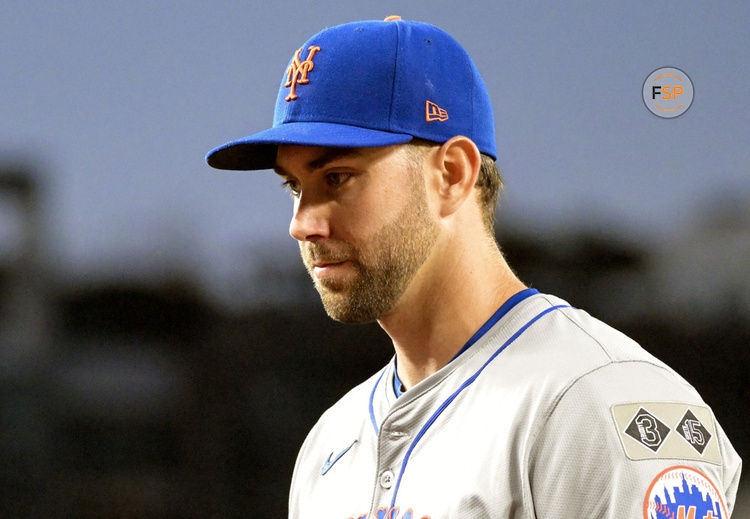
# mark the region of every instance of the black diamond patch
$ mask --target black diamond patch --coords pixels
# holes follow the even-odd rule
[[[706,428],[689,409],[676,427],[681,436],[694,448],[702,455],[712,436]]]
[[[671,430],[669,427],[643,408],[640,408],[638,412],[625,430],[624,432],[643,445],[655,452],[657,452]]]

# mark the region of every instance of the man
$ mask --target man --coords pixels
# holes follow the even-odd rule
[[[742,463],[707,406],[688,383],[625,336],[560,299],[524,287],[505,262],[493,237],[492,220],[500,179],[497,171],[493,116],[488,94],[474,63],[456,41],[434,26],[389,17],[384,21],[357,22],[330,28],[312,37],[294,55],[282,79],[272,128],[217,148],[206,157],[211,166],[222,169],[276,169],[295,200],[290,233],[299,243],[302,257],[330,317],[345,322],[377,321],[392,339],[395,355],[390,364],[347,394],[321,417],[302,446],[293,477],[288,514],[293,518],[611,518],[728,518],[734,503]]]

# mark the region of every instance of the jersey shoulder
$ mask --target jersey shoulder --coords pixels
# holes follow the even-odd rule
[[[545,333],[550,338],[542,351],[561,359],[550,376],[557,382],[550,384],[545,406],[541,407],[530,432],[526,461],[529,475],[529,496],[534,510],[542,516],[559,516],[574,513],[599,517],[628,517],[647,509],[677,511],[680,506],[691,506],[675,493],[670,493],[670,501],[658,493],[666,486],[680,487],[684,479],[701,487],[706,502],[711,500],[717,510],[732,511],[742,462],[709,407],[692,385],[668,366],[625,335],[581,310],[561,307],[547,323]],[[546,296],[551,303],[560,304],[555,296]]]
[[[555,358],[558,362],[555,371],[560,377],[567,379],[567,385],[573,384],[579,379],[591,372],[608,366],[610,370],[618,371],[617,365],[635,364],[636,371],[640,369],[660,376],[665,382],[677,385],[686,390],[697,394],[689,383],[669,366],[644,349],[639,343],[613,327],[592,316],[583,310],[569,306],[563,307],[552,313],[551,318],[540,322],[544,328],[541,333],[545,351],[540,352]],[[540,295],[551,305],[566,305],[565,301],[554,296]]]
[[[700,489],[704,507],[707,502],[715,517],[727,517],[734,506],[742,462],[711,410],[696,391],[671,371],[649,363],[627,360],[609,363],[578,378],[567,387],[540,418],[530,439],[526,462],[529,478],[529,501],[542,517],[565,516],[569,513],[607,518],[634,517],[645,508],[654,511],[677,513],[682,505],[686,511],[696,505],[696,518],[708,513],[681,494],[684,480]],[[671,488],[668,498],[663,488]]]

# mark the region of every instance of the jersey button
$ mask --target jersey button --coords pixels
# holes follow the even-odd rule
[[[394,475],[392,471],[387,470],[380,474],[380,484],[382,488],[387,489],[391,488],[393,484],[394,479]]]

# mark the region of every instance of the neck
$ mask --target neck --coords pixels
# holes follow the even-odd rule
[[[526,287],[513,274],[493,241],[489,240],[473,250],[452,246],[438,253],[434,252],[417,274],[393,311],[378,322],[391,339],[398,359],[399,377],[407,389],[446,365],[472,336],[506,300]]]

